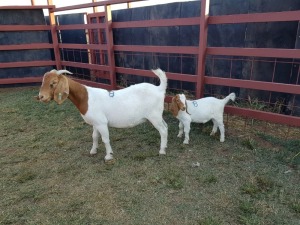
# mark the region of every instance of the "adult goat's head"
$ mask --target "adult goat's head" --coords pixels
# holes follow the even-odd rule
[[[179,110],[185,111],[186,110],[185,101],[186,103],[186,98],[184,94],[177,94],[176,96],[172,98],[171,109],[171,111],[175,117],[178,115]]]
[[[65,73],[72,74],[72,73],[66,70],[58,70],[60,71],[55,70],[51,70],[51,71],[44,74],[43,80],[42,84],[40,88],[39,94],[37,97],[38,100],[42,102],[48,102],[52,100],[56,101],[59,104],[63,103],[68,97],[69,93],[69,86],[67,77],[66,77],[61,74]]]

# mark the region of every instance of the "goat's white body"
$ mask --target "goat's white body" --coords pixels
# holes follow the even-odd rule
[[[165,150],[167,146],[167,125],[163,119],[162,116],[164,108],[164,101],[167,79],[163,71],[159,69],[152,71],[160,77],[161,83],[159,87],[148,83],[144,83],[133,85],[127,88],[115,91],[109,92],[107,90],[89,87],[86,86],[88,94],[88,110],[85,115],[82,115],[83,119],[94,128],[93,135],[93,146],[90,153],[95,155],[97,151],[99,134],[100,133],[106,148],[106,153],[105,160],[113,160],[112,151],[110,144],[108,127],[123,128],[132,127],[149,120],[159,132],[161,136],[161,144],[159,154],[166,154]]]
[[[201,123],[205,123],[212,120],[214,125],[212,130],[211,135],[214,135],[217,131],[218,127],[220,131],[220,142],[224,142],[225,138],[225,130],[223,122],[223,118],[224,108],[229,100],[235,101],[235,94],[231,92],[227,97],[223,99],[219,99],[212,97],[207,97],[200,99],[192,101],[186,100],[184,95],[180,95],[180,99],[185,102],[186,106],[186,111],[179,110],[178,114],[176,118],[180,121],[179,124],[179,130],[178,137],[182,137],[184,131],[185,135],[184,144],[188,144],[189,142],[190,122]]]
[[[164,105],[164,91],[159,91],[157,86],[146,83],[141,83],[143,84],[134,85],[127,88],[111,92],[101,89],[86,87],[88,92],[89,99],[88,100],[88,110],[86,114],[82,116],[86,122],[92,125],[103,123],[107,123],[109,127],[121,128],[132,127],[146,121],[148,117],[154,114],[163,112]]]

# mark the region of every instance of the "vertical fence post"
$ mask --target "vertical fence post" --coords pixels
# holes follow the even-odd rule
[[[197,77],[196,88],[196,92],[195,96],[197,99],[204,96],[204,89],[205,63],[206,54],[207,42],[208,21],[210,0],[201,0],[201,4],[200,25],[199,43],[198,64]]]
[[[56,69],[60,70],[62,68],[61,64],[60,49],[59,51],[58,40],[58,36],[56,26],[56,22],[54,13],[52,8],[50,9],[49,10],[49,18],[51,29],[51,34],[53,45],[54,54],[56,66]],[[53,5],[53,1],[52,0],[48,0],[48,5]]]
[[[95,13],[98,12],[98,8],[94,6],[93,9],[94,14]],[[93,3],[97,2],[97,0],[92,0]]]
[[[111,6],[109,5],[105,5],[105,16],[106,22],[105,29],[106,33],[107,45],[108,51],[107,49],[108,59],[108,63],[110,68],[109,70],[112,89],[116,89],[116,76],[115,67],[114,48],[113,40],[112,21],[112,17]]]

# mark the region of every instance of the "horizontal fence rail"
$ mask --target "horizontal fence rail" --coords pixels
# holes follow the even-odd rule
[[[171,60],[176,57],[187,58],[197,64],[193,74],[188,74],[181,72],[172,72],[168,65],[167,75],[170,82],[180,81],[180,87],[176,87],[176,91],[185,91],[184,85],[194,85],[193,98],[202,97],[206,87],[213,86],[285,93],[293,95],[300,95],[300,89],[298,83],[288,84],[271,81],[262,81],[251,79],[237,79],[230,73],[230,77],[219,77],[214,74],[206,74],[205,68],[207,57],[225,56],[225,60],[234,60],[229,57],[247,57],[251,59],[255,57],[289,59],[300,59],[300,49],[249,48],[233,47],[221,47],[207,46],[208,25],[262,23],[300,21],[300,11],[260,13],[213,16],[208,16],[209,0],[201,0],[201,15],[198,17],[117,22],[112,21],[111,5],[139,1],[117,0],[108,0],[99,2],[88,3],[57,8],[53,5],[41,6],[0,7],[0,9],[45,9],[49,10],[50,25],[0,25],[0,32],[33,31],[49,31],[52,38],[52,43],[37,43],[14,45],[0,45],[0,51],[36,50],[41,49],[52,49],[55,60],[44,61],[12,62],[0,63],[0,68],[32,67],[39,66],[54,66],[58,69],[67,68],[79,76],[74,78],[87,85],[108,89],[122,88],[123,78],[127,75],[152,79],[157,77],[151,71],[140,68],[129,68],[116,65],[115,60],[116,56],[126,55],[126,57],[151,57],[156,58],[163,57],[167,60]],[[200,32],[198,45],[190,46],[118,45],[113,42],[113,31],[119,29],[155,28],[160,27],[180,27],[183,26],[194,26],[199,27]],[[300,117],[233,106],[227,106],[225,110],[227,113],[272,122],[286,124],[292,126],[300,126]],[[94,13],[86,15],[89,21],[85,24],[56,24],[55,13],[88,8],[94,8]],[[87,43],[65,43],[59,39],[63,32],[81,30],[87,35]],[[0,84],[29,83],[42,81],[39,77],[27,77],[25,78],[14,78],[0,79]],[[96,12],[95,8],[104,6],[104,12]],[[68,56],[80,58],[76,61],[70,60]],[[170,102],[172,96],[167,96],[165,101]],[[88,59],[84,63],[83,56]],[[218,58],[213,58],[214,62]]]

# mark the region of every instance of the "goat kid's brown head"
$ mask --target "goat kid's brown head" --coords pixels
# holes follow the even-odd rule
[[[177,94],[176,96],[172,98],[171,106],[171,110],[170,110],[175,118],[178,114],[179,110],[185,111],[186,110],[185,101],[185,96],[182,94]]]
[[[42,84],[40,88],[39,94],[36,98],[40,101],[46,103],[52,100],[56,101],[58,103],[56,104],[61,104],[68,98],[69,92],[69,85],[67,77],[66,77],[61,74],[65,73],[72,74],[72,73],[66,70],[58,70],[60,71],[55,70],[51,70],[51,71],[44,74],[43,80]]]

